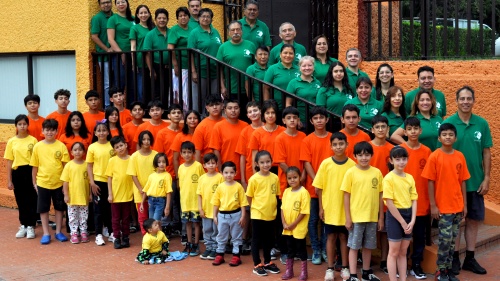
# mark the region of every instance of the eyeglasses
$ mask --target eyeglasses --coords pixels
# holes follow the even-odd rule
[[[198,17],[200,18],[207,19],[211,19],[211,16],[207,15],[203,15],[203,16]]]

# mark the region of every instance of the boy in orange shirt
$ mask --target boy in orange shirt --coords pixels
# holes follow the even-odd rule
[[[196,128],[193,136],[192,141],[195,146],[195,160],[201,163],[201,160],[205,154],[213,152],[209,146],[211,138],[212,130],[215,124],[223,120],[222,114],[222,106],[223,102],[221,98],[213,95],[208,98],[206,108],[209,116],[202,120]]]
[[[438,251],[436,280],[457,280],[451,269],[455,243],[461,219],[466,216],[467,212],[466,180],[470,178],[470,176],[465,159],[462,153],[452,148],[456,138],[457,128],[452,124],[446,123],[441,125],[438,131],[438,139],[441,143],[442,147],[434,151],[429,157],[422,174],[423,177],[428,179],[429,197],[431,213],[431,217],[438,221],[439,234],[438,239]]]
[[[89,107],[89,111],[84,113],[83,114],[88,131],[91,134],[93,134],[95,125],[98,123],[96,122],[101,122],[105,117],[105,116],[104,112],[100,111],[99,112],[100,102],[100,97],[98,92],[94,90],[91,90],[86,93],[85,97],[86,103]]]
[[[39,115],[38,111],[40,106],[40,96],[36,95],[27,95],[24,99],[24,104],[28,112],[27,116],[29,120],[28,131],[29,134],[34,137],[39,141],[43,140],[45,138],[42,134],[42,124],[45,118]]]
[[[138,127],[134,136],[133,140],[137,141],[140,133],[146,130],[151,131],[153,138],[155,141],[159,131],[164,128],[168,127],[169,123],[162,120],[162,116],[164,111],[162,102],[158,100],[153,100],[148,103],[149,113],[151,119],[143,123]],[[137,143],[136,150],[140,148]]]
[[[120,117],[120,125],[123,126],[129,122],[132,121],[132,118],[130,110],[126,109],[125,106],[125,96],[123,90],[117,87],[111,87],[109,90],[110,102],[118,109]]]
[[[55,119],[58,123],[57,134],[55,137],[57,140],[65,131],[66,124],[70,113],[72,112],[67,109],[70,102],[70,98],[71,94],[69,90],[64,89],[60,89],[55,92],[54,96],[55,102],[58,106],[57,110],[53,112],[46,116],[46,119]]]
[[[354,147],[358,142],[365,141],[370,142],[371,140],[370,136],[364,132],[358,129],[358,125],[361,119],[360,116],[360,111],[358,107],[352,104],[348,104],[343,107],[342,112],[341,121],[346,127],[340,131],[345,134],[347,138],[348,146],[346,150],[346,155],[353,160],[357,162],[354,156]]]
[[[136,101],[131,104],[131,109],[132,121],[124,125],[122,128],[123,133],[127,143],[128,151],[129,155],[132,155],[137,149],[137,140],[133,139],[139,126],[144,123],[143,118],[145,111],[145,106],[142,102]]]

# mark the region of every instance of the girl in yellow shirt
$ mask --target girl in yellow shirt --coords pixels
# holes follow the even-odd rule
[[[151,174],[148,178],[148,180],[143,188],[143,202],[147,199],[148,197],[149,209],[149,218],[152,218],[158,221],[161,220],[162,214],[167,218],[171,210],[169,209],[172,190],[172,176],[166,171],[166,167],[168,164],[168,159],[165,153],[159,153],[154,156],[153,165],[157,172]],[[139,210],[142,212],[144,211],[143,203],[142,202]]]

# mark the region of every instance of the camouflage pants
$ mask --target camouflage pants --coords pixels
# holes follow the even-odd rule
[[[438,270],[443,269],[450,269],[452,266],[453,253],[455,249],[455,240],[458,234],[459,228],[460,223],[462,215],[461,213],[457,213],[453,214],[442,214],[439,220],[438,225],[439,232],[438,241],[438,245],[437,264]]]

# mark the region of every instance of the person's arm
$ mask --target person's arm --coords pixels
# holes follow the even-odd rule
[[[137,41],[135,39],[131,39],[130,41],[131,47],[131,51],[136,51]],[[135,60],[135,56],[133,54],[132,56],[132,69],[135,70],[135,66],[137,65]]]
[[[121,48],[120,48],[115,40],[115,29],[112,29],[108,28],[107,31],[108,37],[108,41],[110,45],[110,48],[115,52],[122,52]],[[125,65],[125,54],[121,54],[121,56],[122,64]]]
[[[240,207],[241,211],[241,216],[239,222],[238,222],[241,227],[244,228],[246,220],[246,213],[245,206],[242,206]]]
[[[143,187],[139,181],[137,176],[132,176],[133,181],[136,187],[143,196],[144,196]]]
[[[251,99],[250,97],[249,84],[249,80],[245,80],[245,91],[247,95],[249,101],[254,101],[253,95]]]
[[[167,217],[169,216],[170,210],[171,193],[170,191],[168,194],[167,192],[166,200],[166,204],[164,212],[164,216]]]
[[[173,163],[174,171],[176,178],[177,180],[178,178],[178,171],[180,163],[179,158],[179,152],[173,152]]]
[[[225,85],[224,69],[222,66],[220,69],[220,87],[221,95],[224,95],[222,96],[227,97],[228,95],[227,89]]]
[[[218,225],[218,218],[219,206],[215,205],[213,207],[213,220],[216,225]]]
[[[428,183],[428,191],[430,206],[431,213],[431,217],[436,220],[439,220],[440,214],[440,213],[435,201],[435,181],[429,180]]]
[[[141,196],[142,194],[142,198],[139,210],[141,213],[145,210],[144,209],[143,205],[146,200],[147,196],[146,193],[142,193]]]
[[[383,198],[383,194],[381,191],[379,194],[379,213],[378,228],[379,232],[380,230],[381,232],[384,227],[384,210],[383,206],[384,206]]]
[[[350,193],[344,191],[344,208],[346,220],[346,224],[345,225],[346,229],[351,230],[353,229],[353,227],[350,209]]]
[[[297,217],[293,223],[289,224],[287,230],[290,230],[291,231],[295,229],[298,224],[305,216],[305,214],[300,213],[298,217]]]
[[[279,162],[279,167],[282,169],[283,173],[286,173],[287,168],[288,170],[288,165],[286,163],[282,162],[280,164]]]
[[[107,47],[100,39],[98,34],[91,34],[91,40],[103,50],[107,52],[111,52],[113,51],[112,49]]]
[[[483,164],[484,176],[483,180],[480,185],[477,192],[481,195],[485,195],[488,193],[490,184],[491,161],[491,152],[490,148],[484,148],[482,154],[483,152]]]
[[[256,155],[258,151],[256,150],[252,150],[252,159],[255,159]],[[256,173],[255,165],[252,165],[252,169],[254,174]]]
[[[324,220],[324,211],[322,199],[322,190],[323,189],[315,188],[317,196],[318,196],[319,208],[319,217],[323,222]]]
[[[110,177],[108,176],[107,184],[108,186],[108,201],[109,203],[113,203],[113,199],[112,184],[112,177]]]
[[[287,97],[286,100],[285,107],[292,106],[293,104],[294,99],[289,97]]]
[[[38,193],[37,185],[36,181],[36,177],[38,172],[38,167],[32,167],[32,180],[33,186],[37,193]]]
[[[192,53],[191,55],[191,69],[192,77],[191,75],[192,80],[194,83],[198,83],[198,79],[195,63],[194,59],[194,55]]]
[[[403,138],[404,134],[404,130],[401,128],[399,128],[391,135],[390,140],[397,144],[401,144],[405,142],[405,140]]]
[[[88,163],[87,166],[87,171],[90,185],[92,193],[95,196],[99,196],[100,194],[100,190],[99,186],[95,183],[94,179],[93,168],[93,164],[95,163]]]
[[[280,213],[281,219],[283,227],[283,229],[289,230],[288,229],[288,225],[284,216],[284,213],[282,209],[281,208]]]
[[[246,191],[247,187],[246,176],[246,158],[244,155],[240,155],[240,167],[241,183],[245,191]]]
[[[175,75],[175,76],[179,77],[179,72],[180,74],[178,63],[176,57],[176,52],[174,51],[172,51],[172,63]],[[173,50],[175,49],[175,45],[173,44],[168,44],[167,47],[168,50]]]
[[[461,185],[461,189],[463,200],[464,207],[463,216],[462,218],[465,219],[467,215],[467,198],[466,189],[466,185],[465,181],[462,181]]]
[[[404,232],[410,234],[413,230],[414,225],[416,220],[417,204],[417,200],[412,200],[412,217],[410,223],[408,223],[408,228]]]
[[[205,218],[206,218],[206,216],[202,207],[202,196],[200,195],[198,195],[198,208],[200,215],[200,217]]]
[[[271,97],[271,92],[270,94],[271,88],[269,86],[264,84],[263,87],[263,99],[264,101],[270,99]]]
[[[390,199],[386,198],[386,203],[388,210],[394,218],[398,221],[405,232],[406,232],[408,226],[405,220],[401,215],[399,211],[394,204],[393,199]]]
[[[198,162],[202,163],[201,160],[201,151],[199,150],[195,150],[195,160]]]
[[[66,204],[70,202],[69,191],[69,182],[63,182],[63,187],[64,201]]]
[[[12,180],[12,165],[13,161],[11,160],[7,160],[7,167],[6,165],[7,173],[7,186],[9,190],[13,190],[15,188],[13,183]]]
[[[222,159],[221,156],[221,154],[219,150],[214,149],[213,152],[217,157],[217,159]],[[222,172],[222,166],[221,162],[223,161],[217,161],[218,170]]]

